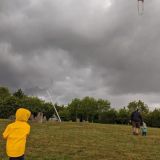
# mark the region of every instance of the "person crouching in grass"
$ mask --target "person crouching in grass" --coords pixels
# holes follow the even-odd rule
[[[31,114],[32,113],[28,110],[23,108],[21,108],[16,111],[16,118],[15,122],[8,125],[5,130],[3,134],[3,138],[6,139],[7,143],[6,144],[6,150],[8,157],[9,155],[9,160],[24,160],[25,147],[26,143],[26,139],[30,132],[30,126],[27,122]]]

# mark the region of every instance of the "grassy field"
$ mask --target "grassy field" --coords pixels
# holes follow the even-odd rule
[[[29,160],[160,160],[160,129],[149,128],[147,137],[137,136],[133,136],[131,133],[131,126],[108,125],[104,124],[80,123],[69,123],[46,123],[40,124],[32,123],[31,126],[32,128],[30,136],[28,139],[26,153],[26,159]],[[7,158],[5,152],[5,142],[1,137],[0,144],[0,160],[6,160]],[[8,122],[0,121],[0,133],[2,134],[3,131]]]

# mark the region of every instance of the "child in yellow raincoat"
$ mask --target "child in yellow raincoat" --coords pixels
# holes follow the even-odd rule
[[[16,111],[16,118],[15,122],[8,125],[3,134],[3,138],[7,140],[6,149],[7,155],[9,156],[9,160],[24,160],[25,147],[27,135],[29,135],[30,131],[30,126],[27,122],[31,114],[32,113],[28,110],[23,108],[21,108]]]

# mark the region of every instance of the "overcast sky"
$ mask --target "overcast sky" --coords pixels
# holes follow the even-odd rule
[[[108,99],[111,103],[112,107],[121,107],[126,105],[131,101],[140,99],[150,106],[155,107],[160,106],[160,9],[160,0],[145,1],[144,16],[139,16],[137,12],[137,0],[24,0],[0,0],[0,86],[7,86],[13,90],[21,88],[28,94],[47,98],[47,90],[49,89],[53,96],[53,100],[61,104],[66,104],[76,97],[81,98],[85,96],[92,96],[96,98]]]

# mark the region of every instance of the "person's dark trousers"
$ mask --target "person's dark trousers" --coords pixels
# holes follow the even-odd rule
[[[146,136],[147,134],[148,133],[144,132],[143,131],[142,136]]]
[[[24,154],[23,156],[17,157],[10,157],[9,160],[26,160],[24,158]]]

